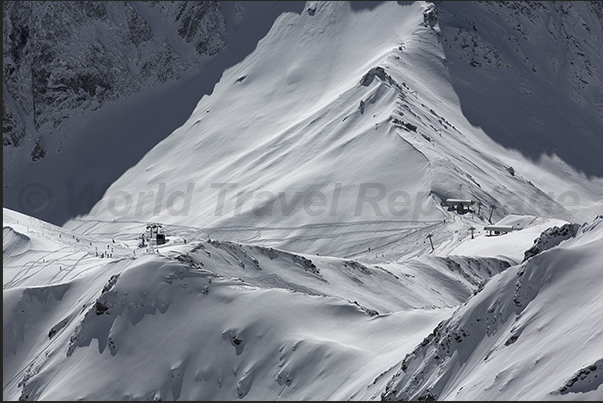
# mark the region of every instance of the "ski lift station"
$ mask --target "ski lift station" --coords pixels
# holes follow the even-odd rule
[[[489,231],[489,236],[496,235],[500,235],[508,233],[514,230],[514,226],[496,225],[492,225],[488,226],[485,226],[484,229],[485,231]]]
[[[465,199],[447,199],[440,205],[451,207],[449,208],[454,209],[459,213],[464,213],[467,211],[469,211],[469,207],[474,204],[475,204],[475,200]]]
[[[157,223],[149,223],[146,227],[146,233],[143,233],[141,237],[142,239],[142,246],[145,246],[144,243],[145,238],[148,239],[150,246],[154,246],[161,245],[165,244],[166,242],[165,234],[162,229],[162,225]]]

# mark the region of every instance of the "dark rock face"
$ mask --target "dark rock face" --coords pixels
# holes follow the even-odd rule
[[[201,58],[218,54],[227,44],[221,33],[226,33],[226,22],[219,2],[104,2],[100,1],[82,2],[32,2],[14,1],[3,3],[3,146],[8,147],[29,147],[33,150],[38,144],[35,139],[57,132],[66,120],[87,111],[98,109],[108,102],[129,96],[145,88],[178,79],[182,72],[196,68]]]
[[[33,162],[35,162],[43,158],[46,154],[46,150],[39,139],[36,139],[35,145],[31,153],[31,157]]]
[[[529,249],[525,251],[523,261],[524,261],[546,250],[558,245],[564,240],[572,238],[576,236],[580,228],[580,224],[574,223],[569,223],[559,227],[555,226],[546,230],[534,241],[534,245]]]

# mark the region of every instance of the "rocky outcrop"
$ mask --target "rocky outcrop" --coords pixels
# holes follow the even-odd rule
[[[32,160],[43,158],[37,139],[58,131],[65,121],[86,111],[96,110],[108,102],[129,96],[146,87],[150,87],[179,78],[182,72],[199,67],[202,58],[215,55],[225,47],[226,21],[218,2],[156,2],[66,2],[3,2],[3,146],[8,147],[30,147]]]
[[[570,224],[569,223],[559,227],[555,226],[546,230],[534,241],[534,245],[524,253],[524,261],[544,251],[560,244],[563,241],[575,237],[581,225],[576,223]]]

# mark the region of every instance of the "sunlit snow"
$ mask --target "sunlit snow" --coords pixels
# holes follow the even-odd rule
[[[5,173],[3,220],[3,399],[13,400],[603,400],[603,200],[603,134],[602,20],[586,2],[513,3],[455,2],[311,2],[287,4],[264,2],[224,3],[230,38],[223,53],[203,61],[207,74],[188,72],[180,82],[149,89],[85,115],[66,127],[73,140],[34,166],[15,160]],[[165,42],[177,42],[140,2],[136,8]],[[44,207],[45,220],[22,211],[38,202],[25,191],[52,196]],[[147,224],[160,224],[167,239],[164,245],[150,242]],[[467,210],[445,205],[448,198],[473,201]],[[138,155],[131,154],[146,129],[153,133]],[[508,233],[490,234],[488,224],[513,228]]]

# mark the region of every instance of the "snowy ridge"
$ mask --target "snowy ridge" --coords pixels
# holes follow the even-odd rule
[[[27,234],[37,254],[4,254],[4,324],[5,368],[20,368],[6,373],[4,399],[153,399],[306,399],[318,396],[328,399],[378,399],[385,390],[390,397],[399,356],[409,354],[429,332],[443,340],[456,333],[461,338],[480,335],[460,314],[484,299],[497,306],[476,323],[489,322],[488,335],[503,333],[492,326],[511,326],[513,316],[537,298],[538,274],[529,274],[533,264],[563,246],[569,252],[584,245],[591,250],[600,242],[600,219],[591,225],[582,227],[578,236],[517,266],[512,259],[480,256],[480,244],[475,242],[473,256],[422,256],[377,264],[351,259],[293,253],[279,249],[211,239],[193,242],[184,228],[172,227],[167,244],[159,246],[159,254],[146,254],[144,248],[137,248],[138,228],[134,227],[111,240],[104,237],[88,238],[4,208],[4,227]],[[592,385],[597,366],[575,367],[557,387],[565,392],[585,389],[584,376]],[[518,318],[514,329],[501,343],[527,334]],[[93,250],[107,245],[113,253],[111,259],[96,257]],[[578,260],[572,251],[571,260],[582,267],[589,258]],[[476,316],[486,306],[482,303],[471,311]],[[129,380],[129,374],[138,374],[136,383]],[[525,224],[535,220],[515,218]],[[411,357],[420,357],[418,348]],[[499,317],[489,317],[500,309]]]
[[[210,93],[226,68],[241,61],[256,45],[281,13],[301,9],[303,2],[257,2],[245,7],[239,2],[206,2],[195,4],[188,2],[106,2],[78,3],[57,1],[52,3],[5,3],[3,16],[4,20],[3,175],[4,182],[3,205],[59,225],[71,217],[88,212],[109,185],[188,118],[202,95]],[[46,201],[29,203],[22,197],[32,186],[38,190],[40,186]],[[78,197],[82,188],[90,193]]]
[[[577,233],[580,228],[579,224],[573,223],[575,224],[566,224],[561,227],[552,227],[543,232],[539,238],[534,241],[534,245],[524,253],[524,261],[536,255],[541,252],[557,245],[565,240],[576,236]]]
[[[211,95],[203,96],[189,120],[147,154],[112,185],[88,215],[73,219],[65,225],[75,230],[86,220],[160,221],[180,225],[194,224],[205,229],[232,233],[236,240],[248,242],[252,235],[245,227],[261,232],[261,243],[293,251],[349,256],[366,247],[358,233],[370,230],[380,237],[380,244],[390,243],[391,222],[399,222],[398,229],[426,228],[455,216],[440,206],[446,198],[470,198],[477,201],[470,214],[476,222],[497,221],[510,214],[528,215],[572,221],[592,219],[602,197],[600,177],[583,177],[577,172],[551,176],[547,167],[497,143],[488,134],[468,120],[457,93],[457,79],[467,79],[475,68],[468,64],[461,69],[448,53],[461,51],[442,39],[446,32],[439,17],[435,22],[424,15],[434,8],[425,2],[406,5],[382,3],[369,10],[353,11],[347,3],[317,3],[315,14],[283,14],[248,59],[226,71]],[[139,195],[158,196],[186,192],[186,210],[180,215],[141,199]],[[318,229],[322,225],[329,225],[337,242],[327,242]],[[487,74],[516,74],[490,66]],[[124,191],[131,195],[131,202],[119,198]],[[484,5],[483,13],[491,13],[491,5]],[[554,131],[553,137],[566,137],[561,131]],[[119,202],[119,208],[108,208],[113,201]],[[490,81],[497,92],[498,81]],[[170,164],[177,157],[179,165]]]
[[[295,399],[313,396],[318,388],[334,398],[360,392],[359,386],[373,379],[390,360],[389,349],[407,348],[421,339],[420,335],[450,313],[450,309],[477,288],[478,278],[485,280],[488,274],[472,277],[473,273],[450,275],[448,289],[435,285],[431,294],[420,291],[437,272],[424,272],[421,278],[405,267],[369,267],[356,261],[320,256],[304,256],[283,251],[214,240],[184,244],[175,233],[171,242],[159,247],[160,254],[145,255],[142,247],[134,258],[135,233],[129,243],[116,242],[115,252],[120,258],[102,259],[90,252],[96,246],[74,241],[67,231],[4,209],[5,224],[17,227],[25,224],[48,265],[44,271],[14,272],[17,278],[8,278],[6,269],[14,267],[21,257],[5,254],[4,299],[4,318],[5,368],[20,367],[19,372],[6,373],[4,399],[38,400],[43,399],[108,398],[113,400],[154,398],[195,399],[277,397],[275,386],[280,384],[278,395]],[[76,265],[69,264],[74,251],[59,253],[52,248],[59,235],[79,251]],[[359,370],[336,377],[319,375],[340,373],[338,367],[344,363]],[[146,381],[131,383],[127,374],[145,374]],[[116,384],[114,364],[125,371]],[[401,331],[407,338],[403,344],[392,342]],[[360,370],[367,361],[375,360],[372,371]],[[347,384],[349,376],[357,377],[358,383]],[[380,339],[382,346],[377,351],[372,344]],[[95,379],[95,387],[86,383],[91,376]],[[436,293],[444,303],[437,306]],[[470,284],[460,276],[473,278]]]
[[[3,229],[3,256],[12,256],[24,253],[29,249],[30,238],[26,235],[16,231],[10,226],[5,226]]]
[[[40,108],[39,128],[60,131],[41,135],[32,155],[28,147],[5,146],[3,227],[3,398],[11,400],[602,400],[603,343],[601,247],[603,240],[603,137],[601,49],[603,7],[595,2],[310,2],[146,2],[67,4],[44,3],[68,38],[83,37],[73,48],[103,47],[122,62],[118,53],[128,49],[127,69],[141,86],[126,86],[121,99],[78,103],[67,88],[41,86],[62,109],[55,114]],[[21,27],[26,6],[5,26],[5,42],[14,45],[27,36]],[[151,222],[162,226],[166,243],[140,242]],[[80,82],[73,66],[65,65],[48,82],[63,82],[63,72],[85,87],[96,80]],[[491,234],[488,225],[511,227],[509,233]],[[448,199],[470,200],[466,209],[449,205]],[[4,125],[16,125],[15,113],[8,111]],[[14,90],[5,99],[11,108],[18,103]],[[61,6],[80,10],[59,18]],[[10,83],[27,88],[27,75]],[[168,75],[155,78],[154,66]],[[5,46],[12,58],[20,52]]]
[[[581,228],[577,236],[516,266],[499,258],[479,257],[480,243],[475,243],[473,256],[424,256],[381,264],[323,256],[297,254],[277,249],[212,239],[183,243],[183,234],[174,229],[167,244],[159,247],[159,254],[144,254],[144,248],[136,248],[136,230],[117,238],[114,259],[101,259],[91,252],[98,245],[112,244],[111,240],[99,238],[85,244],[76,234],[5,209],[4,228],[14,227],[28,234],[45,265],[32,265],[32,271],[14,271],[14,279],[6,276],[25,256],[5,253],[4,318],[5,368],[22,368],[5,380],[5,399],[111,399],[245,399],[276,398],[306,399],[318,396],[333,400],[393,398],[439,397],[448,379],[439,368],[456,367],[457,350],[465,362],[503,360],[502,349],[516,344],[533,350],[544,328],[570,332],[561,344],[548,344],[541,359],[561,359],[564,350],[575,356],[552,391],[563,396],[597,390],[597,361],[578,364],[580,354],[567,346],[581,330],[582,317],[569,308],[583,309],[582,301],[562,305],[575,329],[570,331],[554,302],[540,298],[559,300],[560,290],[581,287],[581,299],[591,298],[582,280],[598,270],[597,249],[601,239],[601,218]],[[426,381],[417,389],[400,389],[414,368],[422,368]],[[467,364],[461,374],[469,379],[483,370]],[[547,325],[532,324],[540,312],[550,312],[556,319],[542,319]],[[129,380],[126,372],[115,378],[116,369],[138,374],[136,383]],[[475,396],[487,396],[495,388],[473,389]],[[400,355],[406,355],[401,372],[394,375]],[[69,244],[71,251],[57,250],[54,241]],[[597,346],[588,346],[581,355],[597,350]],[[597,288],[598,280],[593,277],[589,290]],[[598,339],[579,333],[594,343]],[[94,386],[85,380],[95,378]]]
[[[580,398],[595,399],[600,395],[601,379],[595,376],[599,372],[598,357],[592,357],[592,352],[601,350],[601,316],[596,314],[601,308],[597,298],[601,275],[598,250],[603,236],[600,217],[594,223],[582,227],[577,236],[495,276],[483,289],[459,308],[450,319],[444,321],[411,353],[404,358],[399,370],[389,381],[382,398],[386,400],[443,400],[448,399],[471,400],[476,396],[486,399],[564,400],[577,398],[575,393],[583,393]],[[538,382],[539,388],[532,388],[531,382]]]

